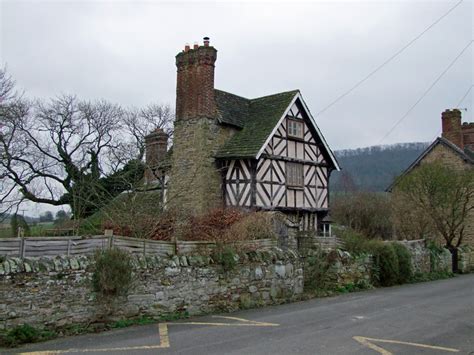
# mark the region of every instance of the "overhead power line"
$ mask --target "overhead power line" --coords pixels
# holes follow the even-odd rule
[[[474,85],[471,85],[455,107],[458,108],[460,108],[460,106],[464,100],[468,95],[474,86]]]
[[[424,30],[386,60],[353,86],[335,99],[316,114],[318,116],[334,105],[357,88],[394,59],[408,48],[432,28],[448,15],[464,1],[460,0],[440,17],[431,24]]]
[[[431,84],[424,92],[421,96],[408,110],[392,127],[381,139],[378,144],[379,144],[392,133],[395,129],[411,112],[423,99],[439,81],[446,73],[457,61],[465,52],[472,44],[474,42],[472,39],[458,54],[449,64],[437,77]]]

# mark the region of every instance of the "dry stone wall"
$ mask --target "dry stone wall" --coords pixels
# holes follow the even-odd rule
[[[132,270],[134,282],[127,295],[104,299],[92,291],[91,282],[93,266],[92,259],[85,257],[62,257],[22,260],[17,257],[0,262],[0,331],[25,323],[37,326],[55,328],[76,324],[91,324],[142,316],[157,317],[184,312],[194,315],[210,312],[225,311],[254,306],[275,304],[298,299],[303,290],[303,269],[302,262],[297,254],[291,251],[283,252],[278,249],[268,252],[252,252],[241,255],[235,268],[226,272],[208,256],[175,256],[171,258],[153,257],[134,257]]]
[[[421,240],[399,241],[396,242],[406,246],[411,255],[411,260],[414,273],[446,272],[450,272],[452,269],[452,259],[451,254],[447,248],[441,248],[436,252],[432,252],[426,245],[427,241],[424,239],[419,239]]]
[[[460,247],[458,251],[458,259],[459,257],[458,266],[460,271],[464,273],[473,272],[474,272],[474,247],[472,246],[465,245],[465,246]]]

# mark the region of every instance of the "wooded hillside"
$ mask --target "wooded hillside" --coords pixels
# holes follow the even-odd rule
[[[331,176],[331,187],[333,192],[350,191],[354,190],[371,191],[384,191],[391,183],[394,177],[398,176],[402,172],[428,147],[430,143],[404,143],[382,146],[374,146],[363,148],[334,151],[342,170],[341,172],[334,172]]]

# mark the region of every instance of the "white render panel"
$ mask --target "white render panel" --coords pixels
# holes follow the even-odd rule
[[[232,160],[229,165],[228,168],[226,176],[226,180],[230,180],[232,179],[232,175],[234,172],[234,170],[235,160]]]
[[[304,148],[305,144],[301,142],[295,142],[296,146],[296,156],[294,156],[298,159],[304,160]]]
[[[271,177],[272,173],[271,168],[271,161],[267,159],[261,159],[258,164],[257,173],[257,180],[260,181],[271,181]]]
[[[288,157],[292,158],[296,158],[296,142],[292,141],[288,141]]]
[[[304,195],[303,190],[295,190],[295,207],[299,207],[300,208],[305,207],[304,204]]]

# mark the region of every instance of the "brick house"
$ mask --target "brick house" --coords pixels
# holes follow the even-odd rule
[[[474,169],[474,123],[462,123],[461,111],[457,109],[443,111],[441,116],[442,126],[442,135],[435,140],[401,175],[400,177],[406,176],[419,166],[425,163],[440,162],[454,170],[467,169]],[[466,233],[463,239],[463,245],[470,245],[474,247],[474,213],[471,213],[465,231]],[[397,179],[387,190],[396,194]],[[444,242],[444,239],[440,238],[440,242]]]
[[[176,115],[173,146],[171,151],[166,152],[166,134],[159,130],[147,137],[147,161],[150,168],[146,178],[148,182],[159,180],[166,188],[166,207],[199,214],[213,207],[232,206],[254,210],[281,211],[302,230],[321,230],[327,227],[323,222],[329,211],[329,178],[333,170],[340,170],[335,157],[324,138],[299,91],[295,90],[253,99],[249,99],[214,88],[214,73],[217,50],[209,44],[207,36],[203,45],[185,46],[184,50],[176,55],[177,77]]]

